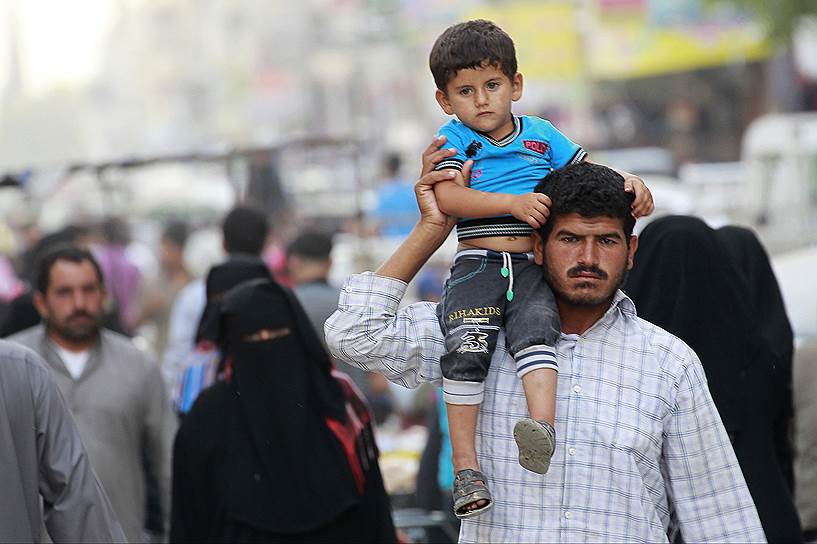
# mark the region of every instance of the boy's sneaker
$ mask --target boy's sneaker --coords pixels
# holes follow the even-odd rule
[[[521,466],[530,471],[541,474],[547,473],[555,447],[555,430],[549,423],[528,418],[523,418],[515,424],[513,435],[519,449],[519,462]]]

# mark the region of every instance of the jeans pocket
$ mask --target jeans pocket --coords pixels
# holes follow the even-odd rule
[[[487,263],[487,258],[483,257],[469,258],[461,258],[455,263],[451,270],[450,277],[447,284],[447,288],[452,288],[473,278],[485,270]]]

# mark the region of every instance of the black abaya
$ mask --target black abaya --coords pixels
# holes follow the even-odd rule
[[[217,321],[204,329],[217,332],[217,340],[230,364],[229,380],[215,384],[200,395],[178,432],[174,450],[173,540],[262,541],[353,541],[386,542],[395,540],[387,496],[382,484],[368,414],[360,414],[360,400],[348,397],[348,391],[333,377],[330,360],[293,295],[269,279],[245,283],[227,293],[212,317]],[[344,433],[354,422],[360,423],[356,433]]]

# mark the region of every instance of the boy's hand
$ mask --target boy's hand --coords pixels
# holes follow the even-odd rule
[[[528,193],[520,195],[510,195],[511,201],[509,212],[516,218],[525,222],[535,229],[537,229],[545,223],[549,215],[549,208],[551,201],[548,196],[540,193]]]
[[[637,218],[649,215],[653,212],[654,208],[653,198],[651,193],[642,179],[635,175],[625,171],[610,167],[608,167],[620,174],[624,179],[624,187],[626,192],[634,193],[635,197],[631,207],[633,216]],[[585,162],[594,163],[590,159],[585,158]]]
[[[652,194],[642,179],[634,174],[629,174],[625,176],[625,191],[635,193],[635,198],[631,206],[633,215],[636,218],[650,215],[654,209],[654,204]]]

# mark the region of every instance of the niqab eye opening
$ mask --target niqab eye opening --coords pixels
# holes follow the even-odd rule
[[[248,335],[242,336],[242,341],[250,343],[270,341],[291,334],[291,330],[288,326],[283,328],[279,328],[273,329],[265,328]]]

